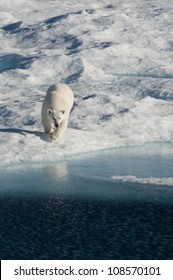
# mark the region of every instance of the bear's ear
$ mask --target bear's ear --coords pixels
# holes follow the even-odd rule
[[[61,113],[64,114],[65,114],[65,110],[62,110]]]
[[[51,114],[52,112],[51,108],[50,110],[49,108],[47,111],[48,114]]]

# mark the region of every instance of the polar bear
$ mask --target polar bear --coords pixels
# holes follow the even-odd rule
[[[66,130],[68,125],[68,121],[70,112],[74,102],[74,98],[73,93],[69,86],[65,84],[59,83],[60,84],[50,86],[47,91],[46,94],[42,107],[42,123],[45,130],[45,133],[49,134],[52,139],[56,140],[56,139],[61,137]]]

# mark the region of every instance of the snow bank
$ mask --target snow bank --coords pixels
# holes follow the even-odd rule
[[[0,94],[0,149],[1,164],[9,164],[15,162],[42,161],[56,161],[63,157],[78,153],[130,145],[140,145],[147,142],[173,142],[173,65],[172,61],[173,33],[171,26],[173,25],[173,7],[171,1],[161,1],[121,1],[109,3],[103,0],[93,5],[93,1],[72,1],[68,2],[58,1],[42,1],[34,0],[27,2],[23,0],[17,1],[8,0],[0,2],[0,17],[1,21],[0,32],[0,73],[1,77]],[[75,105],[71,114],[69,128],[63,138],[58,142],[52,141],[43,132],[41,121],[41,106],[47,88],[52,84],[60,81],[67,83],[73,89],[75,97]]]

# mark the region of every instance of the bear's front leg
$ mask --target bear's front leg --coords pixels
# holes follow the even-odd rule
[[[49,124],[46,128],[45,126],[45,133],[51,135],[49,134],[53,134],[54,133],[56,129],[54,125],[50,123]]]
[[[67,128],[68,121],[66,120],[67,121],[63,121],[60,126],[61,127],[57,127],[59,128],[55,129],[53,133],[49,133],[50,137],[55,140],[58,138],[61,138]]]
[[[58,132],[59,132],[58,129],[55,129],[55,130],[49,133],[50,137],[54,140],[55,140],[60,136]]]

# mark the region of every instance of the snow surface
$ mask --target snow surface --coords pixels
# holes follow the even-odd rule
[[[139,177],[128,175],[130,176],[112,176],[112,178],[113,180],[122,182],[126,183],[130,183],[146,185],[163,186],[173,186],[173,177],[163,178],[152,177],[146,178],[137,178]]]
[[[56,161],[64,157],[78,153],[131,145],[139,145],[149,142],[173,142],[173,7],[172,0],[152,0],[148,1],[132,0],[102,1],[80,0],[61,1],[33,0],[29,1],[21,0],[0,0],[0,73],[1,77],[0,92],[0,148],[1,166],[18,162],[43,162]],[[43,131],[41,123],[41,106],[47,89],[52,83],[65,82],[73,89],[75,97],[75,105],[71,114],[68,130],[60,141],[52,141]]]

